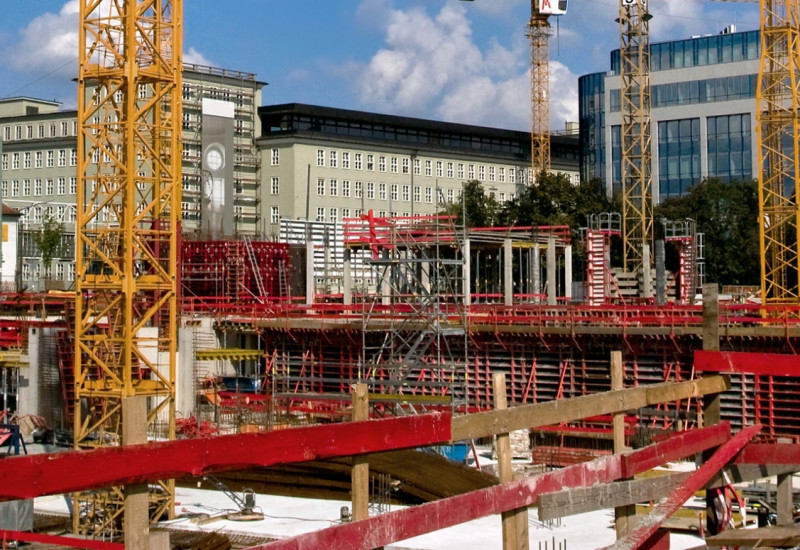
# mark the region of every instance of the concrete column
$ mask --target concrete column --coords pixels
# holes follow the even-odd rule
[[[572,286],[573,280],[572,267],[572,245],[566,245],[565,249],[564,272],[565,296],[569,302],[572,298]]]
[[[504,305],[509,306],[513,305],[513,296],[514,292],[513,283],[513,251],[511,239],[505,239],[503,243],[503,283]]]
[[[658,305],[664,305],[666,302],[666,281],[665,258],[665,245],[664,240],[660,239],[655,242],[655,255],[656,277],[656,300]]]
[[[306,241],[306,305],[313,305],[315,298],[315,284],[314,261],[314,244],[309,234]]]
[[[540,248],[537,243],[531,251],[532,255],[532,293],[537,295],[541,294],[541,265]],[[534,302],[539,303],[539,298],[535,298]]]
[[[352,283],[351,260],[351,250],[345,247],[344,251],[343,274],[343,305],[352,305]]]
[[[34,328],[28,328],[28,368],[19,369],[18,388],[18,413],[20,416],[29,415],[41,415],[40,404],[39,378],[41,341],[40,337],[44,329],[52,333],[52,329]],[[10,383],[13,373],[13,369],[7,369],[7,379]]]
[[[548,237],[546,256],[547,265],[546,267],[547,275],[547,305],[557,305],[557,277],[556,254],[556,247],[554,237]]]
[[[471,282],[471,246],[470,239],[465,238],[463,244],[462,256],[463,258],[463,302],[464,306],[469,306],[471,303],[471,293],[472,289]]]
[[[651,266],[651,255],[650,246],[645,244],[642,250],[642,296],[645,298],[653,298],[653,290]]]

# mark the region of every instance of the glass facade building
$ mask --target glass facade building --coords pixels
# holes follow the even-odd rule
[[[748,31],[651,44],[652,154],[653,196],[656,201],[685,194],[693,185],[708,177],[716,177],[726,181],[752,179],[757,162],[754,144],[757,78],[760,50],[759,31]],[[621,100],[619,68],[619,49],[611,53],[610,71],[585,75],[579,79],[579,101],[581,144],[581,174],[583,178],[601,178],[610,192],[619,188],[621,177]]]

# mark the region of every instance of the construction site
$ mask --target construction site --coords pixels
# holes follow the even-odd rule
[[[496,548],[530,548],[528,509],[543,523],[599,510],[613,510],[614,549],[667,549],[675,531],[695,537],[695,547],[794,548],[800,545],[793,474],[800,469],[800,303],[797,181],[800,135],[800,5],[797,0],[760,0],[762,16],[758,101],[760,283],[724,289],[704,277],[704,239],[692,220],[664,220],[659,239],[654,230],[650,141],[649,12],[646,1],[620,1],[622,213],[596,212],[578,234],[566,226],[467,227],[465,218],[449,214],[447,197],[437,187],[434,214],[380,215],[371,210],[334,222],[282,218],[279,238],[229,234],[227,215],[212,208],[227,153],[205,159],[197,180],[211,188],[208,212],[191,232],[182,230],[181,101],[182,1],[103,2],[81,0],[79,37],[76,267],[75,290],[43,293],[10,292],[0,295],[0,380],[3,406],[0,438],[10,454],[0,462],[0,533],[4,543],[29,543],[38,548],[379,548],[493,515],[503,527]],[[176,491],[202,485],[230,496],[237,508],[226,520],[263,521],[256,494],[349,502],[329,526],[286,536],[179,529],[173,521],[182,514]],[[548,44],[551,19],[567,13],[567,1],[534,0],[527,32],[531,42],[531,171],[550,172]],[[69,517],[41,512],[38,498],[64,494]],[[665,248],[678,258],[675,272],[664,269]],[[699,494],[704,506],[687,514],[685,504]],[[480,468],[481,449],[489,449],[491,468]],[[564,547],[585,547],[563,530]],[[674,462],[692,465],[679,473],[661,468]],[[622,265],[612,265],[612,247],[622,251]],[[585,262],[574,262],[573,247],[585,250]],[[35,439],[46,452],[26,454]]]

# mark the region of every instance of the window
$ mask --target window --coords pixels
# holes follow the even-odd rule
[[[332,168],[336,168],[338,165],[338,155],[337,151],[332,150],[331,152],[330,150],[329,162],[329,166]]]
[[[66,150],[64,149],[60,149],[58,153],[58,167],[62,167],[66,166]]]
[[[73,135],[77,136],[78,132],[78,125],[77,121],[73,121],[72,126],[72,135]],[[120,93],[118,92],[117,92],[118,94]]]
[[[410,159],[406,158],[402,158],[402,173],[405,174],[409,174],[410,172]]]
[[[367,155],[366,164],[366,168],[369,172],[374,170],[374,156],[373,154],[369,154]]]
[[[16,197],[19,196],[19,192],[20,190],[19,185],[19,181],[17,180],[12,180],[11,195],[12,197]]]
[[[467,177],[470,181],[475,179],[475,165],[473,164],[469,164],[468,167],[468,173]]]
[[[277,148],[272,148],[271,151],[271,165],[273,166],[277,166],[279,165],[280,157],[279,153],[280,153],[279,149]]]
[[[54,123],[50,125],[49,137],[55,137],[57,136],[56,127],[57,129],[56,124],[54,124]]]
[[[31,153],[29,152],[25,152],[23,156],[23,168],[26,169],[30,169],[31,167]]]
[[[390,162],[390,169],[392,173],[398,173],[398,161],[397,157],[391,157]]]
[[[22,265],[22,277],[24,281],[29,281],[30,279],[30,264],[26,262],[25,261]]]
[[[31,194],[31,181],[32,180],[28,179],[23,180],[22,196],[30,196]]]
[[[72,263],[67,264],[67,280],[70,281],[74,281],[75,277],[75,266],[74,262],[70,262]]]
[[[43,155],[42,151],[37,151],[34,156],[34,164],[35,168],[41,168],[43,164]]]
[[[478,179],[482,181],[486,180],[486,172],[485,167],[484,165],[480,165],[478,171]]]
[[[414,175],[421,175],[421,162],[419,159],[415,158],[413,160],[413,167]]]
[[[359,181],[355,181],[354,184],[354,197],[359,199],[363,197],[363,182]]]
[[[454,163],[452,162],[448,162],[447,165],[447,177],[449,178],[453,178],[454,176]]]
[[[65,136],[69,135],[69,127],[68,122],[62,120],[61,125],[61,136]]]
[[[70,154],[70,166],[77,166],[77,150],[75,149],[71,149]]]
[[[270,213],[270,221],[272,224],[276,224],[280,222],[279,207],[277,206],[271,206]]]
[[[432,161],[430,160],[426,160],[425,163],[425,176],[429,176],[428,177],[432,176]]]
[[[26,139],[30,139],[29,140],[34,138],[34,133],[33,126],[31,125],[27,125],[26,128]]]
[[[274,195],[278,195],[279,193],[279,178],[277,177],[272,177],[271,180],[271,194]]]
[[[9,126],[5,126],[4,129],[4,141],[10,141],[11,139],[11,127]]]
[[[7,171],[9,168],[9,157],[7,153],[2,154],[2,162],[1,166],[3,171]]]
[[[386,184],[384,183],[379,183],[378,192],[378,199],[381,200],[386,200],[387,198]]]
[[[45,137],[45,128],[43,124],[39,124],[41,125],[38,125],[38,138],[40,138],[40,139]]]
[[[8,181],[4,180],[3,182],[2,180],[2,195],[3,197],[7,197],[8,195]]]
[[[350,208],[342,208],[342,217],[343,219],[352,217],[351,216],[351,212]]]
[[[448,203],[453,203],[454,201],[454,189],[450,188],[448,189],[447,190],[447,199]]]
[[[355,153],[354,158],[354,169],[358,170],[362,170],[362,153]]]
[[[386,157],[382,155],[380,155],[378,161],[378,170],[381,172],[386,172]]]
[[[22,127],[18,125],[15,128],[15,139],[17,140],[21,140],[22,138]]]
[[[334,223],[338,221],[338,208],[334,207],[330,207],[332,208],[329,208],[329,222],[330,222]]]
[[[342,180],[342,196],[345,197],[350,197],[350,180]]]
[[[509,179],[509,183],[514,184],[516,183],[516,170],[513,168],[509,168],[508,173]]]
[[[432,188],[430,187],[426,187],[425,192],[425,202],[428,203],[432,203]]]
[[[367,199],[374,199],[375,197],[374,182],[367,182]]]
[[[54,193],[54,181],[52,178],[48,178],[45,182],[45,194],[49,196],[53,195]]]
[[[330,196],[338,196],[338,180],[336,179],[330,179],[329,182],[329,192]]]
[[[138,87],[138,98],[141,99],[146,99],[148,95],[148,92],[147,85],[141,84]]]
[[[47,153],[46,158],[47,158],[46,162],[46,166],[49,167],[53,167],[54,165],[54,151],[50,150]]]
[[[501,182],[505,182],[505,169],[504,167],[500,167],[499,169],[498,167],[498,181]]]
[[[463,180],[465,175],[464,164],[460,162],[457,166],[457,178]]]
[[[410,185],[403,185],[402,192],[402,200],[406,202],[410,201]]]
[[[318,149],[317,152],[317,166],[322,167],[326,166],[325,165],[325,151],[322,149]]]
[[[56,265],[56,279],[59,280],[63,280],[64,278],[65,271],[64,264],[60,262],[59,261]]]
[[[42,192],[42,179],[38,178],[37,177],[34,181],[34,195],[37,196],[41,196]]]
[[[436,164],[436,176],[439,177],[443,177],[443,162],[441,161],[437,161]]]
[[[69,193],[72,194],[76,194],[77,192],[77,178],[75,177],[71,177],[70,180],[70,186]]]
[[[419,186],[414,186],[413,193],[413,198],[414,202],[420,202],[421,200],[421,187]]]
[[[317,195],[320,196],[324,196],[325,194],[325,180],[322,178],[318,178],[317,185]]]
[[[316,221],[323,222],[325,217],[325,208],[321,207],[317,207],[317,212]]]
[[[729,182],[735,179],[743,180],[752,178],[752,141],[751,122],[749,114],[735,114],[707,118],[708,177],[717,177],[724,181]],[[784,139],[784,150],[788,152],[787,148],[788,144]]]
[[[398,185],[396,184],[392,184],[390,190],[391,194],[390,195],[392,201],[397,201],[398,199]]]
[[[65,195],[66,193],[66,178],[64,177],[59,177],[57,180],[57,190],[59,195]]]
[[[12,158],[12,170],[18,170],[20,167],[20,157],[19,153],[13,153]]]

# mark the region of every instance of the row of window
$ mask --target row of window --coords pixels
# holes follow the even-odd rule
[[[77,177],[72,177],[68,178],[64,177],[43,179],[39,178],[18,180],[2,180],[2,197],[9,197],[51,196],[56,195],[73,195],[77,194]]]
[[[351,180],[345,180],[317,178],[317,196],[329,196],[336,197],[341,196],[347,198],[352,196],[357,199],[361,198],[410,202],[422,202],[423,186],[413,185],[413,200],[412,196],[412,186],[408,184],[392,184],[369,182],[356,181],[351,184]],[[456,191],[453,187],[441,190],[449,203],[461,197],[461,188]],[[424,186],[424,201],[429,204],[434,202],[434,187]],[[279,178],[271,178],[271,195],[279,195]],[[507,197],[513,200],[514,194],[499,193],[501,203],[505,202]]]
[[[651,95],[652,108],[658,108],[672,106],[725,101],[743,99],[752,99],[756,97],[757,83],[757,74],[740,75],[709,79],[671,83],[652,86]],[[619,89],[613,89],[609,93],[610,112],[619,112],[621,107],[621,93]]]
[[[3,171],[49,167],[66,167],[68,160],[68,150],[69,152],[69,166],[77,166],[77,149],[60,149],[56,150],[39,151],[19,153],[3,153],[1,165]]]
[[[57,262],[53,275],[56,280],[69,281],[74,281],[76,272],[74,262]],[[28,262],[23,262],[21,268],[21,276],[23,281],[31,281],[35,282],[41,280],[41,264],[37,262],[32,264]]]
[[[518,178],[522,181],[531,181],[530,168],[477,165],[444,161],[423,160],[416,158],[357,153],[345,151],[317,149],[316,166],[322,167],[387,172],[407,175],[411,174],[430,177],[466,179],[515,184]],[[272,148],[270,158],[272,167],[280,164],[280,149]]]
[[[61,121],[60,123],[52,122],[48,124],[42,123],[36,125],[32,124],[20,125],[6,125],[3,129],[3,140],[7,142],[17,140],[26,140],[61,137],[72,136],[77,136],[78,130],[78,125],[77,121]]]

